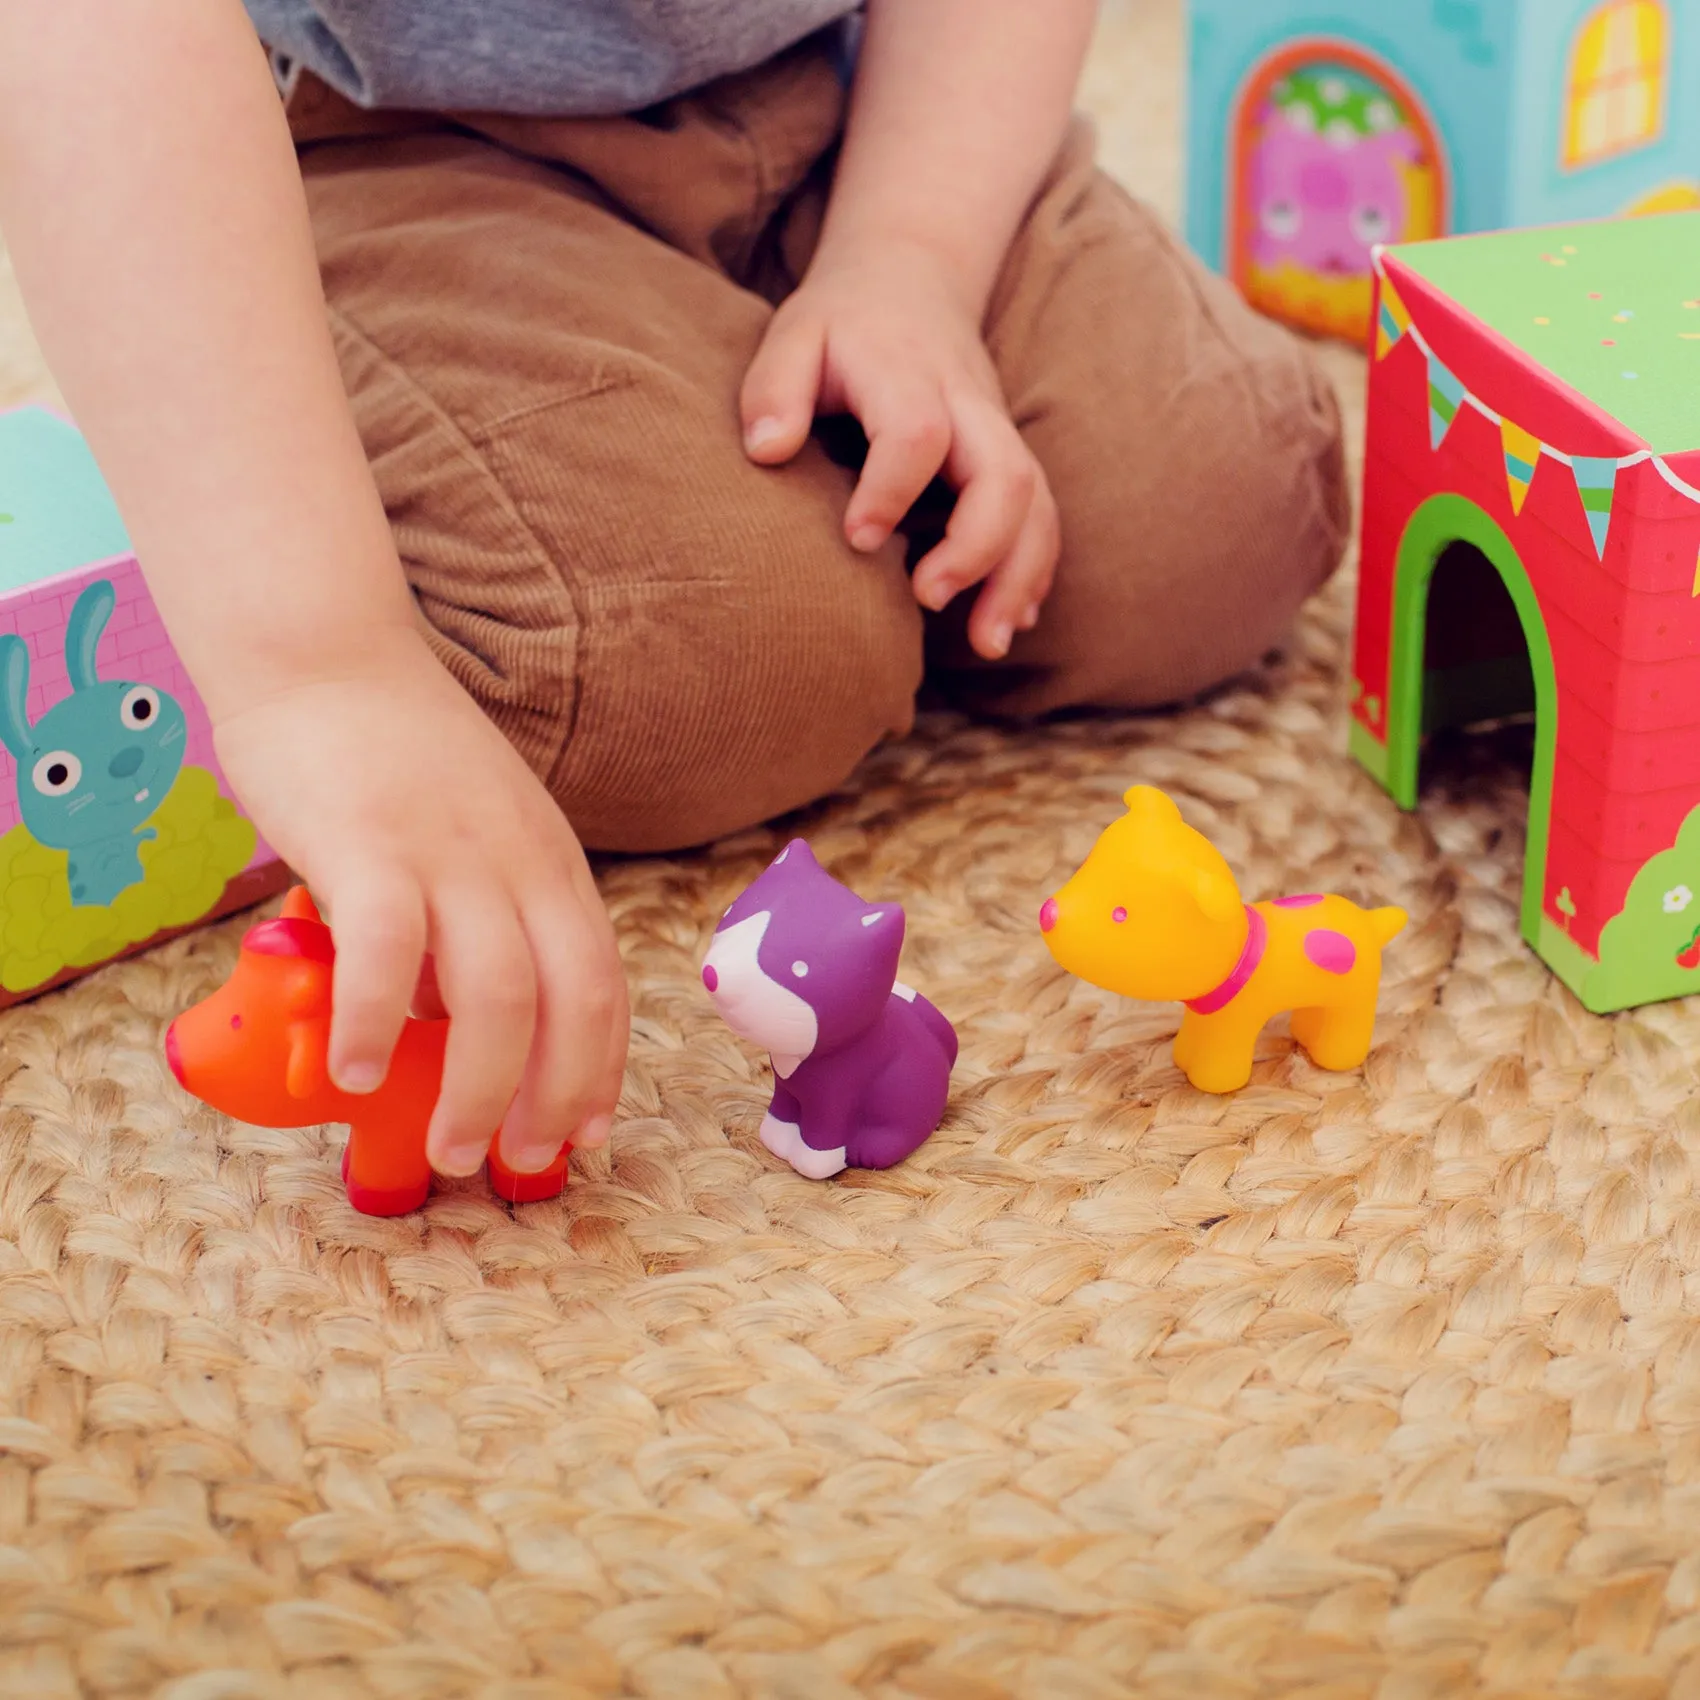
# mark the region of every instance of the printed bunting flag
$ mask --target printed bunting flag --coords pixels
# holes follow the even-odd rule
[[[1377,328],[1376,359],[1383,359],[1406,333],[1411,325],[1410,315],[1389,278],[1383,273],[1380,279],[1380,310]]]
[[[1514,514],[1521,514],[1540,457],[1542,445],[1537,438],[1508,419],[1501,421],[1505,462]]]
[[[1489,419],[1500,422],[1506,475],[1514,514],[1520,517],[1546,446],[1536,436],[1490,409],[1434,354],[1376,255],[1376,269],[1379,291],[1375,357],[1378,362],[1409,336],[1427,361],[1429,422],[1432,449],[1440,450],[1464,406],[1474,406]],[[1645,449],[1624,459],[1574,457],[1554,452],[1556,458],[1570,465],[1597,555],[1603,560],[1609,541],[1618,474],[1628,467],[1648,460],[1670,486],[1699,503],[1700,493],[1680,479],[1660,456]],[[1700,569],[1697,565],[1693,595],[1700,600]]]
[[[1598,557],[1603,560],[1607,542],[1618,467],[1616,460],[1575,457],[1572,464],[1579,494],[1593,537]]]
[[[1429,399],[1432,448],[1439,450],[1466,398],[1465,386],[1431,353],[1429,359]]]

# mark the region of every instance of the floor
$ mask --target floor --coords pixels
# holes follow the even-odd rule
[[[558,1700],[581,1696],[1096,1700],[1115,1696],[1423,1700],[1475,1695],[1700,1700],[1700,1204],[1699,1009],[1679,1004],[1606,1021],[1587,1016],[1516,939],[1522,797],[1515,736],[1451,751],[1416,817],[1401,817],[1343,755],[1349,575],[1308,610],[1286,658],[1187,715],[1080,722],[1018,737],[934,719],[798,824],[837,874],[910,912],[905,974],[951,1013],[966,1039],[946,1128],[900,1170],[817,1186],[777,1166],[757,1141],[765,1068],[715,1021],[694,974],[712,920],[776,844],[756,831],[699,856],[624,863],[604,872],[635,992],[633,1058],[614,1150],[583,1161],[564,1200],[509,1213],[468,1183],[395,1223],[357,1218],[340,1198],[334,1132],[274,1133],[227,1123],[179,1095],[158,1059],[162,1024],[229,970],[239,926],[226,924],[0,1019],[0,1692],[20,1697]],[[1377,1050],[1359,1075],[1323,1076],[1272,1032],[1249,1090],[1226,1101],[1191,1092],[1168,1060],[1173,1011],[1118,1002],[1055,971],[1030,916],[1136,779],[1170,787],[1257,893],[1321,885],[1412,910],[1391,957]],[[1107,4],[1086,90],[1114,169],[1164,208],[1176,199],[1180,18],[1175,0]],[[50,392],[0,270],[0,402]],[[1361,361],[1330,353],[1353,420],[1361,417]]]

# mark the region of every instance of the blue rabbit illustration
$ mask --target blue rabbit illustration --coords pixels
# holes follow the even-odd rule
[[[18,805],[25,827],[41,844],[68,852],[67,876],[74,905],[105,906],[143,878],[138,845],[157,834],[144,824],[164,800],[182,767],[187,723],[180,705],[167,693],[147,684],[98,679],[96,649],[117,600],[112,583],[97,579],[80,593],[67,622],[64,655],[73,693],[50,708],[32,728],[26,712],[30,662],[27,646],[17,635],[0,634],[0,740],[16,760]]]

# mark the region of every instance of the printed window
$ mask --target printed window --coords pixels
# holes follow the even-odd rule
[[[1591,14],[1578,35],[1571,54],[1563,164],[1575,170],[1655,142],[1663,131],[1668,72],[1669,22],[1664,0],[1608,0]]]

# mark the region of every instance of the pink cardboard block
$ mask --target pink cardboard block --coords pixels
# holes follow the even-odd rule
[[[179,932],[259,901],[287,884],[288,872],[239,808],[218,763],[205,709],[164,628],[97,470],[75,427],[44,409],[0,413],[0,1007],[28,998]],[[119,550],[91,560],[76,556],[117,543]]]

